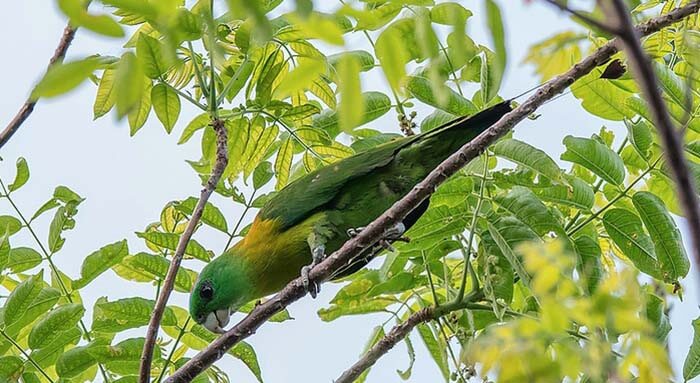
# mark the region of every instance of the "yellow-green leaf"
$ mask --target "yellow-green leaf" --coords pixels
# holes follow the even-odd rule
[[[179,96],[174,90],[165,84],[159,83],[152,88],[151,95],[151,101],[156,115],[163,125],[167,133],[171,132],[179,116],[181,107]]]

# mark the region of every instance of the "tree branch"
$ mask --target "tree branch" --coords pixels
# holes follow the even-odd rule
[[[416,206],[435,191],[439,185],[486,149],[490,145],[511,130],[514,125],[525,119],[540,106],[568,87],[576,80],[591,72],[595,67],[605,64],[618,50],[615,41],[611,41],[561,75],[544,84],[538,92],[493,125],[444,161],[410,192],[364,229],[360,234],[346,242],[343,246],[310,271],[310,278],[318,283],[327,280],[333,272],[344,265],[363,249],[379,240],[385,229],[400,221]],[[269,300],[253,309],[246,317],[200,352],[168,378],[166,382],[189,382],[223,356],[226,351],[242,340],[252,335],[264,322],[293,302],[307,294],[300,277],[288,284],[284,289]],[[639,25],[638,30],[641,35],[651,34],[695,12],[700,5],[700,0]]]
[[[154,348],[159,327],[170,295],[174,287],[176,276],[188,244],[200,220],[207,202],[217,185],[228,163],[227,142],[227,132],[223,121],[216,118],[211,122],[217,137],[217,157],[211,174],[201,193],[187,226],[182,234],[172,259],[165,279],[163,283],[148,326],[144,346],[141,357],[139,379],[141,383],[149,383]]]
[[[684,155],[684,145],[681,131],[676,129],[670,117],[667,106],[658,88],[659,83],[650,59],[643,49],[639,41],[639,32],[633,27],[629,11],[622,0],[607,0],[598,2],[608,15],[609,23],[616,25],[619,38],[618,42],[627,53],[628,60],[635,76],[640,86],[642,95],[649,106],[654,124],[659,132],[664,150],[664,154],[667,160],[677,187],[677,191],[683,212],[689,227],[691,240],[693,245],[693,258],[696,266],[700,266],[700,205],[698,201],[696,188]],[[685,8],[691,8],[694,13],[700,11],[700,2],[696,1]]]
[[[0,148],[2,148],[30,115],[33,111],[37,101],[29,97],[25,103],[24,103],[15,116],[0,134]],[[56,63],[62,61],[70,45],[74,38],[77,29],[72,27],[69,23],[64,29],[62,36],[56,49],[53,55],[50,59],[47,69]]]
[[[575,17],[588,24],[610,34],[616,35],[620,32],[612,26],[597,20],[581,12],[571,8],[561,2],[557,0],[544,0],[553,5],[563,11],[569,13]]]
[[[342,374],[334,383],[352,383],[366,370],[375,364],[377,360],[387,353],[397,344],[401,341],[419,324],[428,322],[432,320],[436,320],[443,316],[452,312],[465,308],[473,302],[483,298],[483,292],[479,290],[471,293],[465,297],[463,301],[437,307],[427,307],[409,316],[407,320],[394,326],[390,331],[355,363]]]

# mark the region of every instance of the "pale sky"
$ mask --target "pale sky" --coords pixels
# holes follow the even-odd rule
[[[76,218],[76,228],[65,233],[66,244],[54,258],[60,269],[77,278],[83,257],[106,244],[126,238],[132,254],[145,249],[144,243],[133,234],[157,219],[162,208],[168,201],[199,195],[200,181],[185,160],[199,158],[199,135],[182,147],[176,144],[182,129],[199,111],[183,100],[183,112],[173,133],[168,136],[153,114],[142,130],[130,139],[126,121],[116,121],[112,114],[93,122],[91,113],[96,88],[87,82],[77,90],[57,99],[40,101],[34,113],[19,131],[0,152],[0,178],[10,181],[14,175],[14,161],[22,155],[29,161],[31,180],[14,197],[24,213],[30,215],[49,198],[55,186],[65,184],[86,198]],[[305,298],[288,308],[295,320],[279,324],[265,324],[249,341],[256,349],[265,382],[330,382],[357,359],[373,327],[388,319],[388,314],[345,317],[330,323],[323,322],[315,315],[318,309],[327,306],[338,287],[327,283],[317,299]],[[0,38],[4,51],[0,67],[0,82],[6,87],[0,102],[0,125],[4,126],[14,115],[42,73],[58,41],[66,21],[51,1],[27,0],[4,2],[4,20],[0,27]],[[514,95],[538,83],[532,68],[520,64],[530,45],[574,25],[565,16],[536,1],[500,0],[506,26],[509,61],[501,95],[505,97]],[[566,135],[588,136],[604,125],[622,134],[624,128],[618,123],[605,122],[589,115],[578,106],[578,101],[568,96],[537,110],[543,115],[535,121],[525,121],[516,128],[516,137],[535,144],[557,160],[563,149],[562,138]],[[693,265],[690,276],[683,283],[686,290],[684,302],[674,302],[670,346],[674,370],[679,378],[692,335],[691,320],[699,315]],[[124,281],[109,271],[82,292],[88,314],[84,318],[90,323],[92,304],[102,295],[112,300],[130,296],[154,297],[155,289],[149,285]],[[68,54],[69,59],[96,53],[119,55],[121,43],[81,30]],[[401,344],[378,362],[368,377],[368,382],[399,382],[395,369],[406,369],[409,360]],[[440,381],[440,374],[420,340],[414,337],[417,359],[410,382]],[[460,2],[475,13],[467,27],[476,43],[488,44],[480,1],[469,0]],[[232,382],[244,383],[257,381],[242,364],[229,356],[216,364],[229,373]],[[227,241],[224,234],[203,230],[194,237],[218,254]],[[230,226],[234,224],[242,210],[216,195],[212,201],[225,212]],[[385,118],[371,123],[371,127],[385,130],[396,129],[395,116],[390,113]],[[385,82],[377,77],[363,79],[364,90],[387,90]],[[40,238],[46,240],[51,213],[36,222]],[[36,246],[26,234],[13,237],[13,246]],[[175,293],[170,302],[186,307],[187,294]],[[355,37],[348,40],[350,49],[364,44],[364,40]],[[0,215],[12,213],[7,203],[0,203]],[[145,328],[129,331],[128,336],[143,336]],[[423,106],[419,111],[419,120],[431,111]],[[185,261],[187,267],[200,268],[198,261]]]

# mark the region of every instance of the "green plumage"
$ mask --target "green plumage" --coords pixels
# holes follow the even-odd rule
[[[205,267],[198,280],[190,300],[190,313],[199,323],[203,323],[210,313],[229,308],[236,308],[247,301],[275,292],[298,275],[301,267],[311,263],[311,249],[323,247],[327,255],[336,250],[348,239],[347,230],[367,225],[408,192],[447,157],[494,123],[510,110],[509,102],[503,102],[473,116],[460,118],[428,132],[395,140],[329,165],[296,180],[280,191],[262,208],[244,239]],[[407,216],[403,223],[409,229],[427,208],[427,201]],[[352,273],[369,261],[369,256],[357,262],[342,274]],[[213,290],[213,297],[201,293],[204,286]]]

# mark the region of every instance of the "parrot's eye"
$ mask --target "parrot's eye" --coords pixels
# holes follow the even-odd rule
[[[210,283],[208,281],[203,283],[199,291],[200,297],[206,300],[211,300],[213,296],[214,292],[214,290]]]

